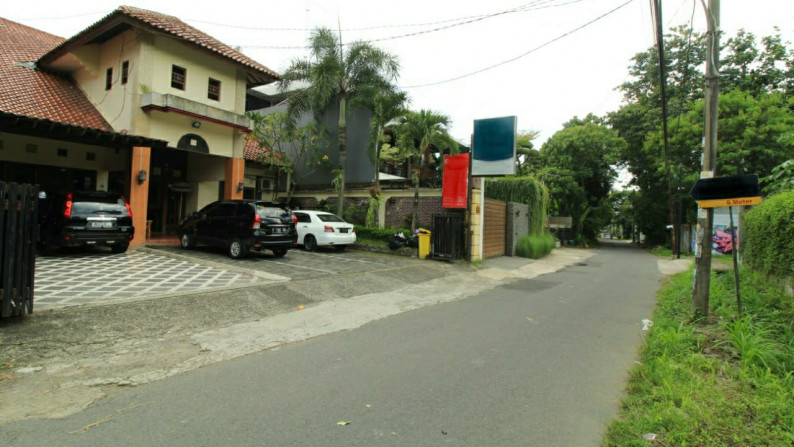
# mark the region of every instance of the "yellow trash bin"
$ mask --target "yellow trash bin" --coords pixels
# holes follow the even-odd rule
[[[418,253],[419,259],[427,259],[430,254],[431,248],[431,231],[420,227],[417,231],[418,241]]]

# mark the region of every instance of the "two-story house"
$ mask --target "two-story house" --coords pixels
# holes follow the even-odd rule
[[[67,41],[9,21],[0,30],[3,34],[1,70],[10,70],[29,81],[23,85],[3,76],[0,82],[0,162],[7,173],[24,164],[30,175],[14,177],[14,181],[38,182],[43,188],[117,189],[130,197],[138,228],[142,229],[147,220],[154,231],[167,231],[187,214],[218,198],[242,198],[245,185],[245,174],[246,134],[251,126],[245,114],[248,89],[276,81],[279,76],[273,71],[175,17],[124,5]],[[37,145],[35,131],[22,133],[12,118],[42,118],[56,126],[65,125],[69,128],[32,151],[29,145]],[[61,114],[40,112],[68,97],[72,100]],[[65,167],[71,171],[68,182],[65,175],[42,175]],[[20,55],[18,40],[36,48]],[[74,140],[82,130],[99,136]],[[12,100],[10,92],[19,93]]]

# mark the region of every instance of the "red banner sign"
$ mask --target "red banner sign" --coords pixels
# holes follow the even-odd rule
[[[442,189],[442,206],[445,208],[466,208],[468,199],[469,158],[469,154],[461,154],[457,155],[444,155],[444,165]]]

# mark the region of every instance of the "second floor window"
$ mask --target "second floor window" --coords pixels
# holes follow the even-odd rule
[[[185,90],[186,78],[186,69],[182,67],[176,65],[172,65],[172,70],[171,87],[182,90]]]
[[[121,83],[123,84],[127,84],[128,80],[129,70],[129,61],[125,61],[122,63],[121,72]]]
[[[209,78],[208,89],[208,98],[214,100],[219,101],[220,99],[221,81],[215,79]]]
[[[105,89],[106,90],[110,90],[112,85],[112,79],[113,71],[112,67],[111,67],[106,70]]]

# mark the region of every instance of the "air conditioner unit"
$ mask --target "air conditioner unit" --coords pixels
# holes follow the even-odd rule
[[[273,183],[271,179],[265,178],[262,178],[258,179],[258,189],[261,190],[265,191],[269,191],[273,189]]]

